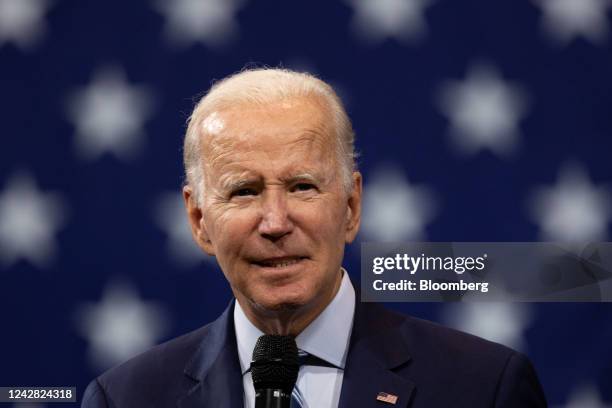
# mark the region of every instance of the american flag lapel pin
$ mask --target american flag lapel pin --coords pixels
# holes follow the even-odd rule
[[[398,396],[396,395],[391,394],[383,392],[379,392],[376,398],[376,400],[395,405],[396,404],[398,400]]]

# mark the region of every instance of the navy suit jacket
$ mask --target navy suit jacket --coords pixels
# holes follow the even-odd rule
[[[546,407],[546,401],[534,369],[525,356],[504,346],[430,322],[392,312],[379,305],[358,301],[343,379],[339,408],[409,407],[413,408]],[[222,408],[243,408],[243,387],[234,329],[233,302],[217,320],[197,330],[162,344],[103,374],[91,382],[83,395],[82,408],[137,408],[141,407]],[[397,404],[393,405],[375,400],[380,391],[398,396]]]

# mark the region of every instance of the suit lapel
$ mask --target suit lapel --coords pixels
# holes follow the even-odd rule
[[[408,364],[410,359],[401,328],[403,320],[378,305],[360,302],[357,298],[354,321],[347,360],[344,372],[339,408],[364,407],[362,408],[408,407],[415,387],[413,382],[396,373],[398,369]],[[243,387],[233,321],[233,302],[215,322],[210,324],[209,329],[204,335],[197,350],[185,368],[185,375],[194,381],[194,385],[185,396],[179,399],[178,408],[243,408]],[[391,404],[375,400],[380,392],[398,396],[397,404]]]
[[[410,357],[404,341],[401,326],[404,321],[377,305],[362,303],[357,298],[355,315],[348,356],[345,368],[341,394],[338,408],[364,407],[362,408],[408,407],[413,393],[415,389],[415,385],[412,381],[401,376],[394,371],[399,368],[409,363]],[[394,395],[398,397],[396,404],[378,401],[377,397],[380,392]]]
[[[222,315],[208,327],[211,328],[202,339],[200,346],[185,368],[184,374],[196,382],[186,395],[178,401],[178,408],[203,408],[207,407],[224,408],[243,408],[243,386],[235,335],[233,319],[233,301]]]

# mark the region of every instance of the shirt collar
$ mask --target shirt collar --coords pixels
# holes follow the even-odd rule
[[[343,276],[340,287],[334,298],[318,317],[295,338],[298,348],[318,357],[344,370],[354,314],[355,304],[355,292],[350,280],[346,271],[342,269]],[[252,352],[259,337],[264,334],[249,321],[237,300],[234,309],[234,323],[241,369],[243,374],[247,372],[250,367]],[[329,341],[330,337],[336,341]]]

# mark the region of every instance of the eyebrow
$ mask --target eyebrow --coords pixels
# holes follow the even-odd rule
[[[261,182],[261,177],[253,177],[248,171],[238,174],[227,174],[220,177],[221,188],[225,191],[232,191]],[[327,179],[316,173],[306,172],[301,173],[280,177],[281,182],[285,184],[291,184],[298,181],[307,181],[313,184],[326,183]]]
[[[219,180],[222,190],[227,191],[232,191],[244,187],[244,186],[253,184],[257,180],[260,178],[251,176],[249,172],[246,171],[241,173],[235,174],[236,173],[225,174],[220,177]]]
[[[303,173],[292,175],[288,177],[281,177],[281,179],[284,183],[289,184],[298,181],[308,181],[314,184],[320,183],[325,181],[323,177],[319,176],[319,175],[308,172],[303,172]]]

